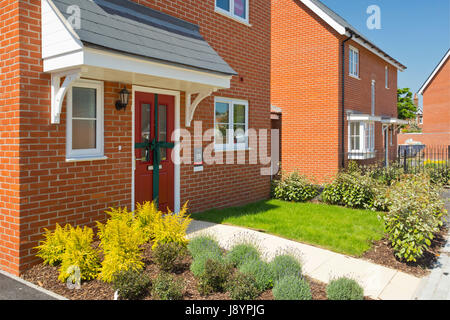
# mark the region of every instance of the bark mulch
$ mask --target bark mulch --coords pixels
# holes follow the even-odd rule
[[[364,253],[362,257],[375,263],[395,269],[418,277],[422,277],[429,274],[430,270],[439,258],[441,248],[445,245],[446,241],[445,237],[448,231],[448,227],[444,227],[435,237],[432,241],[430,248],[425,253],[422,258],[418,259],[417,262],[410,262],[400,261],[395,255],[392,247],[386,237],[381,240],[374,242],[372,249]]]
[[[68,289],[65,283],[61,283],[58,279],[59,272],[57,267],[39,264],[26,271],[22,276],[22,278],[42,287],[72,300],[112,300],[114,297],[114,291],[111,284],[106,283],[99,280],[83,281],[80,289]],[[214,293],[207,296],[202,296],[197,289],[198,282],[189,269],[189,267],[192,261],[191,257],[187,256],[178,264],[176,269],[173,273],[175,277],[183,279],[185,286],[183,297],[184,300],[229,300],[231,299],[228,293]],[[151,279],[155,279],[160,272],[156,264],[153,263],[152,255],[151,244],[144,245],[143,253],[145,265],[144,272],[148,274]],[[310,285],[313,298],[313,300],[326,300],[326,285],[307,277],[306,278]],[[272,290],[267,290],[258,297],[258,300],[273,300]],[[142,299],[147,300],[156,299],[149,293]]]

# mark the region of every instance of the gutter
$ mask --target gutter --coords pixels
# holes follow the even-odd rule
[[[341,141],[342,139],[341,148],[342,155],[341,164],[342,168],[346,167],[345,166],[345,75],[345,43],[350,40],[352,39],[355,34],[354,32],[348,29],[347,31],[350,33],[350,36],[344,40],[343,39],[342,46],[342,63],[341,67],[342,71],[342,79],[341,98],[342,98],[341,105],[342,116],[341,119]]]

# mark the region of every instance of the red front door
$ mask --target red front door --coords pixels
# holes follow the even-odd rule
[[[157,98],[158,103],[155,107],[155,94],[151,93],[136,92],[135,97],[135,143],[145,143],[150,142],[156,137],[158,141],[174,142],[171,140],[174,127],[174,96],[158,95]],[[142,203],[146,201],[153,201],[153,176],[155,167],[153,151],[149,148],[145,149],[141,149],[135,148],[136,165],[135,174],[135,202]],[[174,207],[174,165],[172,161],[171,154],[172,149],[161,148],[160,164],[159,169],[159,209],[166,212],[167,208],[173,211]]]

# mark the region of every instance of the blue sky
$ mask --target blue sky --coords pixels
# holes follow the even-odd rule
[[[399,72],[398,81],[398,87],[408,87],[416,93],[450,47],[450,0],[320,0],[326,5],[345,19],[370,40],[390,55],[408,67],[407,71]],[[369,16],[366,12],[369,5],[378,5],[381,10],[381,30],[369,30],[366,23]]]

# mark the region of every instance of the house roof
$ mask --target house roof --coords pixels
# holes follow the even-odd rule
[[[407,67],[381,49],[373,43],[367,39],[355,28],[343,18],[335,12],[318,0],[299,0],[321,18],[341,35],[353,35],[356,42],[365,47],[370,51],[374,53],[398,69],[402,71],[406,69]]]
[[[161,62],[197,69],[210,71],[221,74],[232,75],[237,74],[217,53],[205,40],[200,33],[198,26],[147,7],[127,0],[50,0],[61,14],[68,22],[72,22],[74,12],[69,7],[77,6],[80,10],[80,28],[72,27],[78,37],[84,45],[105,48],[150,59]]]
[[[419,90],[419,94],[423,95],[424,92],[428,86],[429,85],[440,70],[448,59],[449,59],[450,55],[450,48],[447,52],[436,67],[435,68]]]

